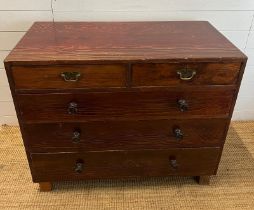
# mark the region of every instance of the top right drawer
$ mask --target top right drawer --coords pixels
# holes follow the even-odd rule
[[[189,64],[173,63],[162,63],[158,64],[133,64],[132,69],[132,86],[170,86],[183,84],[204,85],[232,85],[236,84],[241,66],[241,63],[193,63]]]

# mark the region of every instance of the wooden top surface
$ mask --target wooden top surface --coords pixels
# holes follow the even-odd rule
[[[209,22],[203,21],[172,21],[168,22],[53,22],[36,22],[7,57],[5,62],[12,62],[12,64],[24,64],[28,63],[43,64],[56,63],[54,64],[69,63],[80,63],[118,61],[124,62],[133,61],[151,61],[158,62],[168,60],[172,61],[187,60],[220,60],[225,59],[231,60],[235,59],[240,60],[245,59],[245,55],[214,28]]]

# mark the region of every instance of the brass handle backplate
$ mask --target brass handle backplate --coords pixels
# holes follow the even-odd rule
[[[196,71],[195,70],[186,68],[187,69],[181,69],[177,71],[177,73],[179,76],[181,80],[186,80],[184,81],[190,80],[196,75]]]
[[[63,72],[60,74],[61,76],[64,80],[64,81],[69,82],[77,82],[79,78],[81,75],[79,72]]]

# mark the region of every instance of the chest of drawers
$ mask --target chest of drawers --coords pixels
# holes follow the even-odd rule
[[[33,181],[40,184],[41,191],[51,190],[51,183],[55,181],[112,178],[126,178],[175,175],[198,177],[199,183],[208,184],[210,176],[216,174],[228,128],[247,59],[245,55],[232,44],[206,21],[184,22],[124,22],[106,23],[72,22],[39,22],[34,24],[5,60],[5,65],[20,126]]]

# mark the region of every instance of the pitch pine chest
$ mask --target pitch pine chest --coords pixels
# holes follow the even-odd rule
[[[20,126],[33,181],[39,184],[42,191],[50,190],[53,181],[164,176],[196,176],[201,184],[208,184],[210,176],[216,174],[226,136],[247,59],[245,55],[232,44],[211,25],[204,21],[171,22],[38,22],[34,24],[5,60],[5,65]]]

